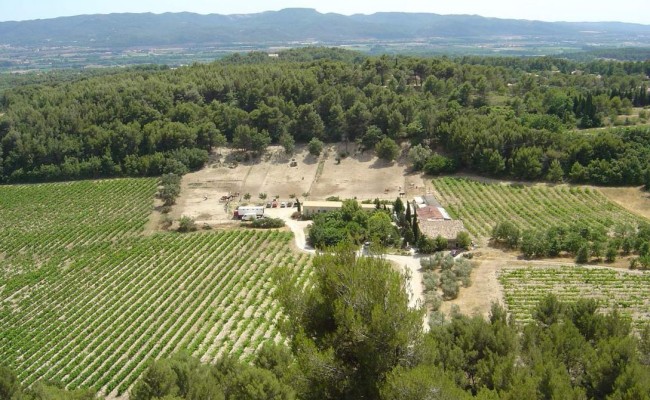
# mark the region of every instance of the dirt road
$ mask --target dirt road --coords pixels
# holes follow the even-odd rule
[[[422,256],[416,255],[407,256],[391,255],[385,255],[384,257],[398,266],[407,274],[408,278],[407,282],[408,286],[409,304],[410,308],[421,308],[425,307],[424,290],[422,279],[422,275],[420,263]],[[426,313],[423,322],[423,328],[424,332],[429,332],[428,313]]]
[[[384,258],[397,266],[403,272],[408,276],[408,285],[409,307],[416,308],[424,307],[424,298],[422,280],[422,274],[420,270],[420,262],[421,256],[417,255],[406,256],[392,255],[385,255]],[[315,250],[307,244],[306,235],[305,231],[312,221],[297,221],[290,218],[295,209],[283,209],[268,209],[266,213],[268,217],[277,218],[282,218],[294,234],[295,242],[297,248],[302,251],[314,254]],[[428,319],[426,315],[423,321],[423,328],[425,332],[429,330]],[[359,256],[363,256],[364,252],[360,249]]]

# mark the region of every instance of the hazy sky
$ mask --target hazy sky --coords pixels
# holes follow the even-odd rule
[[[152,12],[157,13],[187,11],[205,14],[214,13],[225,14],[248,13],[294,7],[314,8],[321,12],[334,12],[344,14],[363,13],[368,14],[379,11],[428,12],[443,14],[475,14],[491,17],[528,19],[551,21],[618,21],[650,24],[650,0],[538,0],[534,1],[510,0],[324,0],[317,1],[306,0],[107,0],[0,0],[0,21],[33,19],[85,14],[121,12]]]

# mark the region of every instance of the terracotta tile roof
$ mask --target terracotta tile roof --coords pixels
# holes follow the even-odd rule
[[[431,206],[426,206],[424,207],[418,207],[416,211],[419,220],[440,220],[445,219],[443,215],[437,207]]]

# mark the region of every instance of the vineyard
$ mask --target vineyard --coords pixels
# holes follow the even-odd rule
[[[99,243],[108,243],[122,238],[139,236],[149,216],[156,187],[156,180],[125,179],[121,180],[88,181],[54,184],[0,186],[0,261],[4,259],[1,270],[5,296],[10,291],[38,278],[40,273],[61,263],[60,256],[70,256],[77,251]]]
[[[489,238],[493,227],[499,222],[507,220],[513,222],[521,229],[546,229],[552,226],[566,225],[578,221],[597,227],[602,226],[609,227],[616,222],[629,222],[636,223],[642,217],[637,217],[621,207],[611,202],[597,190],[588,188],[559,186],[529,186],[518,184],[503,184],[483,183],[474,180],[444,177],[432,180],[441,202],[454,217],[462,219],[469,232],[476,238]]]
[[[550,293],[556,294],[561,301],[574,302],[581,298],[592,298],[597,300],[601,309],[606,310],[618,309],[622,314],[630,317],[636,327],[650,320],[650,299],[647,295],[650,290],[650,273],[635,273],[603,268],[567,267],[556,268],[507,268],[500,271],[499,280],[504,290],[505,301],[509,311],[518,323],[525,323],[530,321],[532,311],[541,299]]]
[[[296,273],[287,279],[307,279],[309,256],[293,254],[288,245],[292,238],[288,232],[235,230],[182,235],[170,233],[144,237],[140,235],[150,212],[156,187],[155,180],[112,180],[27,186],[0,187],[0,265],[3,274],[0,283],[0,358],[16,371],[24,385],[43,379],[63,382],[69,389],[85,386],[111,393],[123,394],[140,375],[149,359],[163,357],[184,350],[209,362],[227,353],[247,360],[263,341],[281,339],[275,323],[281,310],[272,299],[272,274],[277,266],[291,266]]]

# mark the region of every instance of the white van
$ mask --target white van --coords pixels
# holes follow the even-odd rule
[[[242,216],[242,220],[246,221],[250,221],[258,219],[257,218],[257,214],[253,213],[247,213]]]

